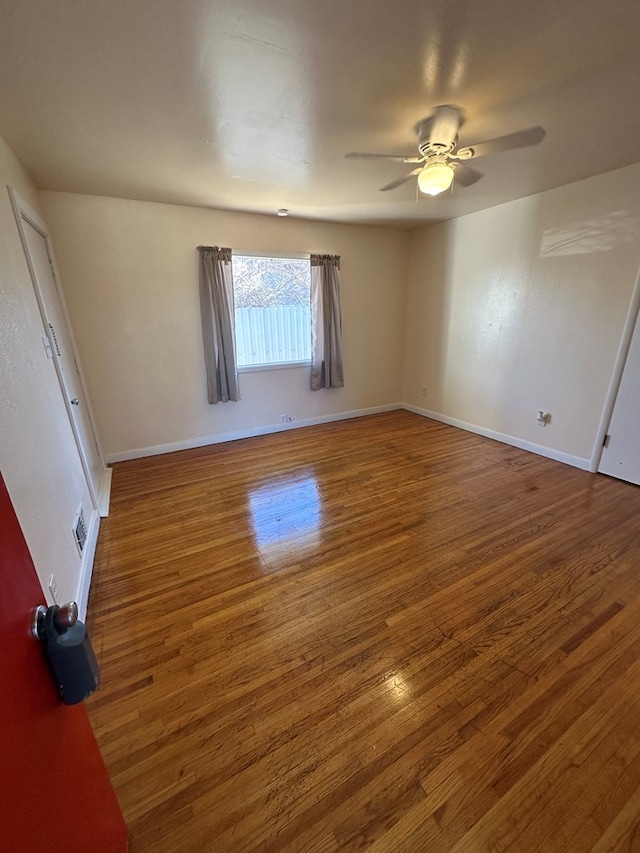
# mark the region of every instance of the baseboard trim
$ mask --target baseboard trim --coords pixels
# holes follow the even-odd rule
[[[98,510],[100,517],[107,517],[109,514],[109,508],[113,469],[108,467],[105,467],[100,483],[98,493]]]
[[[435,412],[408,404],[403,404],[402,408],[422,416],[507,444],[572,466],[584,470],[590,470],[591,460],[573,455],[551,448],[540,445],[509,435],[505,434]]]
[[[80,621],[85,621],[95,555],[97,544],[101,518],[97,510],[94,510],[90,523],[86,542],[82,560],[77,592],[76,601],[78,608]]]
[[[107,455],[107,464],[168,453],[296,429],[304,427],[401,409],[492,439],[583,470],[590,470],[591,460],[531,442],[436,412],[405,403],[396,403],[303,419],[284,425],[269,425],[199,437],[182,441],[118,452]],[[110,490],[112,469],[108,469]]]
[[[264,435],[310,426],[342,420],[355,418],[404,408],[402,403],[396,403],[303,419],[284,425],[268,425],[195,438],[182,441],[112,453],[107,455],[107,463],[111,464],[134,459],[173,452]]]

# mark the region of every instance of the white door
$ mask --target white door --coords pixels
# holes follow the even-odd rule
[[[598,470],[602,473],[640,485],[640,314],[636,321],[612,414]]]
[[[53,359],[94,507],[105,512],[100,506],[100,490],[106,470],[98,443],[82,378],[79,368],[73,339],[66,313],[63,296],[59,289],[56,279],[52,252],[45,224],[37,216],[13,191],[11,196],[48,342],[47,355]]]

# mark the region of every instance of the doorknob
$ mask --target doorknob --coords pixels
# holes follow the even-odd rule
[[[70,403],[75,406],[79,406],[79,400],[78,398],[74,398],[70,400]]]
[[[32,613],[32,632],[34,637],[41,641],[45,655],[55,678],[61,699],[65,704],[70,705],[81,702],[95,691],[99,682],[99,668],[84,624],[78,620],[78,608],[74,601],[60,607],[56,605],[49,607],[40,604]]]
[[[78,608],[76,602],[73,601],[53,609],[53,623],[56,629],[61,633],[74,626],[78,620]],[[45,639],[44,622],[48,608],[44,605],[40,605],[34,609],[32,616],[32,633],[35,639]]]

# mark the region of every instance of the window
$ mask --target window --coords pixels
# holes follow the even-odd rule
[[[233,253],[232,257],[234,290],[237,367],[241,368],[308,363],[311,358],[310,263],[308,258],[259,257]]]

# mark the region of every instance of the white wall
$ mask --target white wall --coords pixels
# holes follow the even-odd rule
[[[6,186],[13,186],[34,209],[39,210],[39,194],[18,161],[0,136],[0,467],[44,590],[50,573],[55,575],[61,600],[79,599],[82,564],[71,532],[76,511],[82,504],[87,522],[91,522],[93,509],[53,364],[46,356],[42,341],[44,330]]]
[[[590,459],[640,259],[640,164],[408,234],[389,229],[339,225],[52,192],[42,193],[104,450],[112,456],[278,425],[279,412],[290,412],[296,421],[404,402],[417,409],[548,450],[550,454],[587,465]],[[206,404],[197,286],[197,244],[224,244],[240,250],[338,253],[342,256],[346,388],[314,394],[308,391],[308,368],[241,374],[242,402],[213,406]],[[539,408],[551,413],[551,423],[544,430],[534,423]]]
[[[640,260],[640,164],[413,232],[410,249],[403,400],[411,405],[588,461],[591,455]],[[538,428],[535,415],[541,409],[552,413],[550,426]]]
[[[134,451],[277,425],[280,413],[289,412],[295,421],[400,403],[402,390],[407,250],[410,235],[389,229],[341,225],[169,205],[44,191],[42,197],[101,439],[107,458]],[[199,308],[197,245],[226,245],[238,250],[335,253],[341,256],[345,389],[309,392],[309,368],[295,368],[240,374],[242,401],[212,406],[207,403]]]

